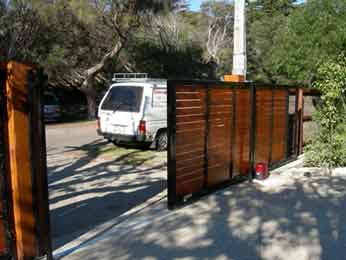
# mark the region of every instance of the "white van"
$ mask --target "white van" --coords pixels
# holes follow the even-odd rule
[[[115,73],[113,80],[114,84],[112,84],[100,103],[98,111],[98,133],[106,139],[115,143],[124,142],[141,142],[150,144],[158,150],[165,150],[167,146],[167,81],[160,79],[152,79],[148,78],[146,73],[129,73],[123,74]]]

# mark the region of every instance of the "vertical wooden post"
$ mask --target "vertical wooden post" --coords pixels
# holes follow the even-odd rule
[[[14,234],[11,210],[11,204],[10,183],[8,173],[8,152],[7,129],[6,108],[6,104],[5,91],[7,74],[6,69],[6,63],[0,63],[0,259],[8,259],[15,257],[14,243]]]
[[[48,259],[52,259],[51,251],[49,219],[48,196],[48,189],[46,169],[46,161],[45,138],[44,128],[41,111],[41,90],[38,85],[42,79],[38,78],[38,71],[29,65],[25,65],[14,62],[9,62],[6,68],[7,72],[6,91],[7,117],[7,143],[9,154],[9,174],[11,182],[10,188],[12,197],[13,219],[16,244],[16,253],[17,259],[32,259],[44,256]]]
[[[14,62],[10,62],[7,67],[8,73],[8,80],[6,85],[8,120],[8,136],[10,159],[10,175],[12,187],[13,208],[13,212],[16,240],[16,251],[18,259],[28,259],[36,257],[35,224],[32,194],[32,177],[30,157],[29,121],[28,116],[28,94],[26,86],[26,81],[28,69],[26,66]]]
[[[249,130],[249,173],[248,178],[250,182],[252,182],[255,172],[255,157],[256,137],[256,87],[252,84],[251,83],[250,90],[250,102],[251,120]]]
[[[297,150],[298,155],[302,154],[303,150],[303,118],[304,114],[303,109],[303,101],[304,103],[303,94],[303,90],[301,87],[299,90],[298,88],[297,103],[297,147],[298,145]]]

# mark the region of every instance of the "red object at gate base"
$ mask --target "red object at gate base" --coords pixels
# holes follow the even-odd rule
[[[268,173],[268,168],[266,164],[264,163],[257,163],[255,169],[255,178],[261,180],[263,180],[267,178],[269,174]]]

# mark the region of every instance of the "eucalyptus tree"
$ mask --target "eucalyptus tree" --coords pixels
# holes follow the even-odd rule
[[[318,67],[327,60],[336,60],[339,54],[345,51],[346,45],[346,0],[331,0],[327,1],[321,0],[311,0],[300,6],[290,15],[286,25],[277,35],[275,41],[275,45],[272,51],[272,67],[274,72],[279,75],[284,75],[292,81],[297,82],[302,82],[308,84],[313,83],[316,76]]]
[[[26,1],[14,1],[0,0],[0,60],[38,61],[43,59],[47,54],[49,50],[49,45],[51,30],[42,20],[37,11],[33,8],[31,4]]]
[[[247,14],[247,24],[248,32],[247,36],[248,46],[248,65],[249,79],[275,83],[274,82],[280,81],[280,79],[273,68],[273,61],[275,58],[273,55],[273,48],[275,47],[278,34],[283,31],[286,27],[293,11],[298,8],[296,0],[254,0],[248,1]]]
[[[207,62],[215,64],[215,69],[223,67],[221,74],[224,74],[227,70],[229,71],[231,66],[232,54],[232,49],[231,51],[233,36],[234,8],[233,4],[227,1],[223,0],[223,1],[204,1],[201,7],[201,11],[204,15],[207,22],[206,27],[206,32],[205,39],[206,37],[205,46],[206,53],[205,57]]]
[[[132,38],[134,33],[141,25],[141,17],[148,15],[153,15],[156,13],[170,8],[173,1],[147,0],[89,0],[85,1],[75,0],[58,0],[51,3],[47,3],[45,10],[42,15],[46,17],[48,24],[52,27],[56,28],[56,43],[54,44],[47,60],[49,70],[52,77],[59,84],[70,84],[78,87],[85,94],[88,104],[89,117],[94,119],[96,112],[96,99],[97,93],[96,88],[100,79],[102,80],[102,73],[109,63],[115,62]]]
[[[141,16],[148,15],[169,7],[169,1],[147,0],[132,0],[128,1],[122,0],[94,0],[89,3],[95,13],[96,23],[101,25],[96,27],[100,30],[104,30],[103,39],[108,45],[98,49],[100,50],[93,61],[92,61],[79,73],[82,78],[81,91],[83,91],[87,97],[89,117],[92,118],[95,116],[96,108],[96,94],[93,82],[95,77],[101,72],[109,61],[118,57],[121,51],[126,45],[131,38],[133,31],[141,25],[140,20]]]

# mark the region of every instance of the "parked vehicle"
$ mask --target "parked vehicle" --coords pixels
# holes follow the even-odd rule
[[[149,79],[145,73],[131,73],[127,74],[114,74],[113,83],[101,101],[98,111],[98,134],[115,143],[124,142],[137,142],[146,143],[159,150],[165,150],[167,146],[167,81],[162,79]]]
[[[44,96],[44,117],[45,121],[50,122],[56,122],[60,120],[62,115],[61,112],[61,108],[58,102],[58,100],[56,96],[54,94],[50,93],[45,93]]]

